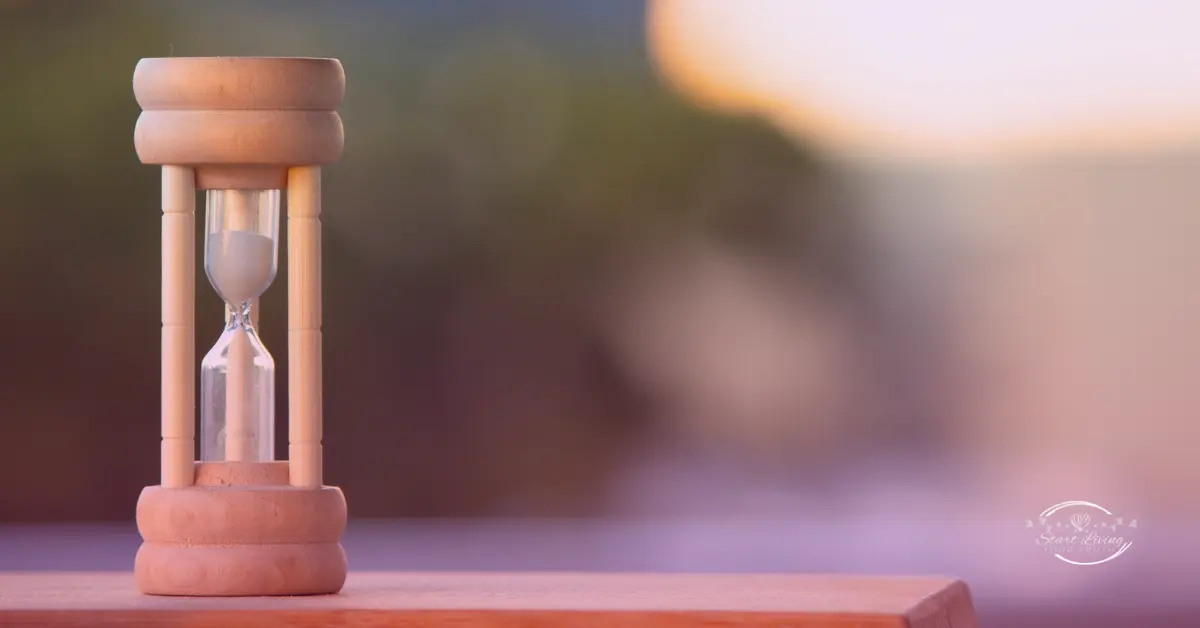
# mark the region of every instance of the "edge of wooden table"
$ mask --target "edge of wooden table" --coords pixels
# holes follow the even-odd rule
[[[0,625],[187,625],[224,626],[255,624],[278,626],[357,625],[390,626],[613,626],[669,628],[701,624],[710,627],[731,625],[817,627],[976,628],[977,624],[969,587],[954,578],[767,574],[634,574],[557,572],[471,573],[351,572],[343,591],[337,595],[275,598],[191,598],[140,595],[129,572],[27,572],[0,574]]]

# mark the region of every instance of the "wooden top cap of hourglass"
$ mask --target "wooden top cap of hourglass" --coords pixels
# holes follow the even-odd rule
[[[261,185],[263,181],[277,180],[288,166],[331,164],[340,158],[344,140],[342,122],[336,110],[345,92],[345,76],[341,63],[336,59],[215,57],[211,58],[143,58],[136,66],[133,82],[135,98],[143,110],[135,129],[135,148],[142,163],[197,166],[198,187],[275,187]],[[213,185],[203,185],[201,170],[207,170]]]

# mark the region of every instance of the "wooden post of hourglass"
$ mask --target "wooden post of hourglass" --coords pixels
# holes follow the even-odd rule
[[[289,410],[289,444],[290,484],[295,487],[314,488],[322,485],[322,400],[321,263],[320,214],[321,210],[321,168],[317,166],[290,168],[288,179],[288,306]]]
[[[245,336],[237,335],[231,341],[228,367],[226,397],[226,422],[225,461],[242,461],[253,460],[259,448],[258,433],[251,429],[247,400],[250,383],[246,380],[253,367],[253,355]],[[254,298],[250,304],[250,323],[257,333],[261,333],[259,328],[260,298]],[[229,323],[233,316],[231,306],[225,305],[225,323]]]
[[[195,189],[193,168],[167,165],[162,167],[162,292],[161,471],[161,482],[163,487],[180,488],[193,485],[195,441],[195,297]]]
[[[321,166],[338,161],[344,142],[338,109],[346,83],[341,63],[330,58],[143,58],[134,73],[134,93],[143,110],[135,131],[135,145],[141,162],[163,166],[162,484],[145,488],[138,501],[137,522],[143,541],[134,564],[138,588],[149,594],[200,596],[297,595],[339,592],[345,581],[347,566],[340,540],[346,524],[346,502],[339,488],[323,485],[322,462],[320,187]],[[232,342],[226,373],[225,424],[226,448],[222,459],[194,463],[195,419],[195,190],[224,190],[229,230],[252,228],[244,206],[254,191],[286,189],[288,194],[289,441],[289,461],[259,461],[252,430],[240,428],[246,404],[238,387],[250,365]],[[251,319],[257,324],[258,300],[251,303]]]
[[[258,434],[252,423],[253,350],[247,333],[235,333],[230,340],[226,381],[225,428],[225,461],[238,462],[255,460],[258,449]],[[249,206],[251,195],[241,191],[229,191],[225,196],[228,229],[244,231],[252,230],[251,220],[257,217],[257,209]],[[242,304],[231,304],[238,308]]]

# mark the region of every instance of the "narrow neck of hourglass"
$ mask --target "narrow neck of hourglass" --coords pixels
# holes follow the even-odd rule
[[[253,328],[251,311],[253,303],[248,301],[240,304],[226,304],[226,319],[227,329],[244,328],[249,329]]]

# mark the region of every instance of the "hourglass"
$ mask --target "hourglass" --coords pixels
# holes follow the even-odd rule
[[[162,484],[144,489],[137,504],[137,524],[143,540],[134,565],[139,589],[148,594],[212,596],[316,594],[340,591],[346,576],[346,557],[339,542],[346,523],[346,504],[340,489],[322,484],[321,278],[320,257],[321,166],[339,159],[344,135],[337,111],[346,85],[341,63],[333,59],[282,58],[162,58],[140,60],[134,75],[134,94],[143,111],[135,129],[135,147],[142,163],[162,165]],[[281,196],[287,199],[288,381],[288,460],[274,461],[275,362],[257,333],[257,300],[272,285],[277,271]],[[195,191],[205,191],[203,268],[208,282],[225,303],[226,323],[200,365],[200,460],[195,453]]]
[[[277,257],[279,194],[277,190],[211,190],[206,193],[205,271],[213,287],[226,303],[226,328],[201,363],[201,461],[273,461],[274,437],[274,361],[257,336],[251,316],[251,305],[270,285],[275,277]]]

